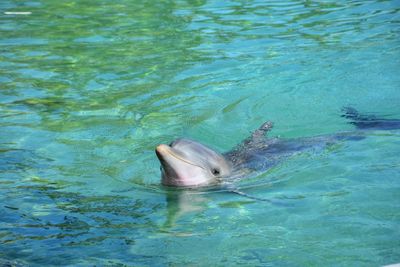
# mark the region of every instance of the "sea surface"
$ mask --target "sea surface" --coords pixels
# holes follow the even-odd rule
[[[370,131],[364,140],[343,142],[322,151],[299,154],[273,168],[236,182],[235,188],[251,196],[273,200],[261,201],[235,194],[224,188],[176,190],[160,186],[159,164],[153,149],[160,143],[168,143],[178,137],[192,138],[223,152],[231,149],[267,120],[275,122],[270,136],[297,138],[355,130],[341,114],[342,107],[352,107],[364,114],[372,114],[384,118],[400,118],[400,1],[368,0],[330,1],[219,1],[195,0],[191,1],[83,0],[64,1],[42,0],[1,0],[0,5],[0,265],[31,266],[380,266],[400,262],[400,130]]]

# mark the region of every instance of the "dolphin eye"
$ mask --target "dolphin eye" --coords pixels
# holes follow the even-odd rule
[[[215,176],[220,174],[220,170],[219,170],[215,168],[213,169],[212,170],[212,174],[215,175]]]

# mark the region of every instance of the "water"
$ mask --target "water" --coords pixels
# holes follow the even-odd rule
[[[0,201],[0,262],[34,266],[311,266],[377,266],[400,262],[400,146],[399,131],[374,131],[363,141],[342,143],[321,153],[308,153],[297,156],[274,168],[237,183],[235,187],[252,196],[274,199],[273,203],[257,201],[218,189],[190,191],[169,190],[159,185],[159,165],[154,153],[154,146],[182,136],[193,138],[225,152],[230,149],[266,120],[276,123],[271,135],[291,138],[334,133],[353,129],[339,114],[343,106],[352,106],[365,113],[374,113],[387,118],[400,118],[400,1],[394,1],[205,1],[57,1],[43,0],[17,1],[3,0],[0,4]],[[12,14],[4,12],[32,12],[25,14]]]

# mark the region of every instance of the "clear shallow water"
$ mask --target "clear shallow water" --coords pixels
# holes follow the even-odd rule
[[[350,105],[363,112],[371,112],[389,118],[400,118],[400,1],[325,1],[321,3],[288,1],[224,1],[161,2],[123,1],[77,1],[65,3],[54,1],[6,1],[0,2],[0,201],[0,257],[2,261],[17,260],[21,265],[42,266],[48,265],[209,266],[305,266],[310,265],[377,266],[400,261],[400,146],[399,131],[373,132],[363,141],[342,143],[322,153],[308,153],[295,157],[273,169],[237,183],[237,187],[247,194],[276,200],[272,203],[251,200],[222,190],[176,191],[159,186],[159,165],[153,151],[156,145],[183,136],[194,138],[223,151],[229,150],[265,120],[272,120],[276,125],[271,135],[291,138],[333,133],[353,129],[340,115],[340,108]],[[6,15],[13,11],[30,11],[31,15]]]

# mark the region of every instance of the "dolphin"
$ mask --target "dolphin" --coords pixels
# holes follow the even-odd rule
[[[201,143],[188,139],[177,139],[169,145],[162,144],[156,147],[156,154],[161,164],[161,180],[163,185],[170,186],[185,186],[196,187],[210,185],[219,183],[221,178],[230,176],[232,172],[232,164],[225,156]]]
[[[347,106],[343,111],[342,117],[348,119],[350,124],[356,127],[356,131],[319,136],[287,139],[274,137],[266,139],[266,134],[273,128],[273,124],[268,121],[264,123],[246,139],[232,150],[222,154],[201,143],[188,139],[178,139],[167,145],[162,143],[156,147],[155,152],[161,164],[161,183],[166,186],[181,187],[198,187],[209,186],[232,182],[256,171],[264,171],[276,165],[294,155],[306,151],[322,151],[326,148],[341,141],[352,140],[352,141],[361,140],[366,137],[369,130],[391,130],[400,129],[400,120],[379,118],[373,115],[363,115],[353,108]]]

